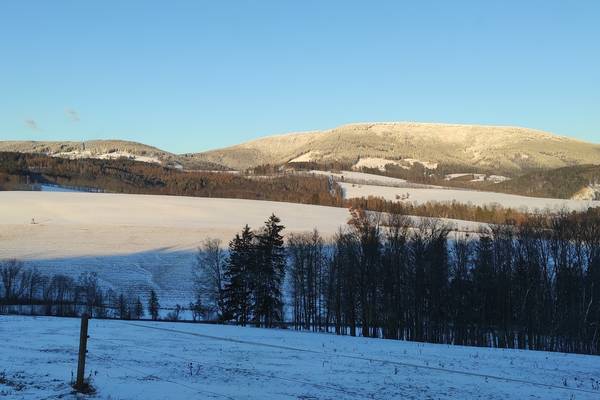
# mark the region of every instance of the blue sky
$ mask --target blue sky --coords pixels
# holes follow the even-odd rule
[[[140,141],[176,152],[194,152],[228,145],[270,134],[334,127],[345,123],[367,121],[411,121],[515,125],[541,129],[600,143],[600,1],[285,1],[45,1],[9,0],[0,2],[0,139],[77,140],[99,138],[118,138]]]

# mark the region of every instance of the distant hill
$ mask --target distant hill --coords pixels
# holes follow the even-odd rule
[[[329,130],[290,134],[267,137],[230,147],[191,155],[195,159],[223,165],[235,169],[245,169],[267,164],[281,164],[301,162],[327,163],[340,162],[360,167],[384,167],[386,163],[408,168],[419,163],[430,169],[452,165],[453,171],[460,172],[462,168],[469,172],[483,172],[514,176],[529,172],[585,164],[600,164],[600,145],[589,143],[536,130],[516,127],[414,123],[364,123],[347,125]]]
[[[396,177],[415,183],[460,187],[534,196],[563,198],[594,199],[599,196],[600,145],[590,143],[537,130],[515,127],[394,122],[390,123],[368,123],[344,125],[330,130],[288,134],[266,137],[231,147],[199,153],[175,154],[140,143],[118,140],[97,140],[81,142],[65,141],[0,141],[0,152],[40,153],[54,157],[73,159],[127,159],[157,164],[174,169],[197,170],[251,170],[254,174],[264,175],[281,173],[280,167],[293,167],[297,169],[344,170],[350,169]]]
[[[218,170],[225,169],[223,166],[189,157],[173,154],[151,146],[135,142],[119,140],[92,140],[83,142],[67,141],[0,141],[0,152],[38,153],[58,157],[73,159],[93,158],[102,159],[109,159],[126,158],[138,161],[156,163],[176,168],[208,170]]]

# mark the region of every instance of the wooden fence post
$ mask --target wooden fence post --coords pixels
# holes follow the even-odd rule
[[[79,349],[78,361],[77,378],[75,386],[75,390],[81,390],[85,388],[84,380],[85,376],[85,366],[87,349],[88,329],[88,316],[85,312],[81,318],[80,340]]]

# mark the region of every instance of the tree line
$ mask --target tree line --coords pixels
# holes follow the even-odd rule
[[[198,251],[194,270],[195,292],[189,307],[193,319],[264,327],[291,326],[297,329],[332,332],[336,334],[451,344],[600,354],[600,208],[585,212],[533,216],[522,222],[510,221],[489,226],[476,233],[459,233],[438,219],[408,217],[403,215],[366,212],[354,208],[349,226],[341,230],[330,240],[316,232],[283,236],[284,226],[275,214],[268,218],[262,228],[256,231],[246,226],[223,248],[218,240],[208,238]],[[146,301],[100,288],[96,275],[83,273],[78,280],[62,275],[45,277],[14,260],[0,263],[0,312],[11,305],[26,308],[21,312],[41,312],[51,315],[75,315],[84,311],[96,317],[141,318],[146,313],[158,320],[160,306],[155,292],[150,293]],[[165,319],[179,320],[184,307],[176,306]]]
[[[444,202],[436,201],[431,201],[419,204],[411,202],[392,201],[384,199],[380,197],[369,196],[369,197],[345,199],[346,207],[394,214],[409,215],[430,218],[443,218],[477,222],[492,224],[522,224],[527,222],[531,218],[536,218],[539,216],[544,216],[561,213],[548,210],[542,210],[524,211],[513,208],[506,208],[496,204],[482,205],[477,205],[462,203],[455,201],[448,201]]]
[[[96,273],[85,272],[80,274],[77,279],[64,274],[47,275],[40,273],[37,269],[25,267],[24,263],[15,259],[11,259],[0,262],[0,313],[14,313],[36,315],[61,316],[65,317],[78,316],[86,312],[90,317],[99,318],[139,319],[147,315],[156,321],[159,317],[160,307],[157,294],[153,289],[149,291],[147,303],[143,302],[140,296],[127,295],[116,292],[112,289],[105,289],[101,286]],[[173,315],[167,313],[167,319],[177,320]],[[180,312],[176,308],[173,312]]]
[[[475,234],[457,233],[449,226],[435,219],[416,219],[396,214],[387,215],[354,210],[350,228],[340,232],[328,242],[315,231],[309,234],[289,235],[285,249],[280,238],[281,227],[275,216],[271,217],[263,230],[255,235],[247,226],[229,244],[229,258],[217,242],[208,240],[199,254],[197,269],[198,297],[206,312],[205,317],[244,325],[273,326],[289,320],[296,329],[334,332],[338,334],[436,343],[600,354],[600,209],[588,212],[532,217],[521,223],[511,222],[491,226]],[[281,312],[284,299],[287,304],[288,315]],[[280,257],[286,251],[285,263]]]
[[[196,308],[202,311],[203,317],[232,322],[244,326],[248,324],[265,327],[277,326],[285,321],[284,306],[284,280],[288,264],[282,233],[284,227],[278,217],[271,214],[260,231],[255,232],[247,225],[231,240],[227,257],[225,257],[219,241],[208,239],[199,251],[195,272],[196,284]]]

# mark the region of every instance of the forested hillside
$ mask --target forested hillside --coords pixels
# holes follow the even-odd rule
[[[32,189],[37,184],[48,183],[66,186],[94,188],[116,193],[178,195],[189,196],[235,198],[283,201],[337,206],[343,203],[341,190],[325,178],[317,177],[282,176],[267,179],[252,179],[238,174],[194,171],[181,171],[155,164],[122,159],[111,160],[83,159],[72,160],[36,154],[10,153],[0,153],[0,190],[21,189]]]
[[[488,186],[492,190],[515,194],[519,194],[539,197],[570,198],[589,185],[597,185],[600,181],[600,165],[582,165],[578,166],[566,167],[548,171],[541,171],[525,174],[512,180]]]

